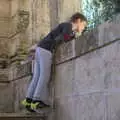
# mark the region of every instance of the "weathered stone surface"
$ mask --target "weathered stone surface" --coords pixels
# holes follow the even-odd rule
[[[105,84],[105,88],[110,88],[108,89],[115,88],[120,88],[120,76],[119,78],[120,68],[119,70],[120,66],[119,67],[120,63],[120,60],[119,62],[120,56],[119,54],[120,50],[120,41],[119,41],[115,43],[108,46],[109,47],[103,48],[104,49],[100,50],[102,55],[101,54],[101,59],[105,60],[104,61],[104,65],[103,69],[104,67],[105,76],[104,80]]]
[[[18,79],[18,80],[13,82],[14,88],[14,108],[15,112],[19,112],[23,110],[24,110],[24,108],[21,104],[21,102],[24,98],[25,100],[27,90],[29,85],[30,79],[31,81],[31,76],[26,76],[28,77],[24,77],[20,79]]]
[[[75,57],[75,47],[74,49],[75,44],[74,46],[75,42],[73,39],[71,42],[68,42],[63,44],[59,47],[58,47],[56,55],[56,62],[57,64],[61,62],[63,62],[72,58]]]
[[[74,78],[74,68],[75,70],[74,65],[75,67],[74,63],[75,65],[74,61],[70,61],[70,62],[63,64],[62,64],[56,68],[56,78],[55,82],[56,86],[55,87],[56,91],[55,89],[56,97],[60,97],[69,96],[70,94],[70,97],[73,93],[73,84],[74,80],[73,82]]]
[[[48,4],[48,0],[31,0],[28,2],[29,6],[28,4],[30,15],[30,20],[28,28],[26,32],[26,34],[31,41],[32,38],[32,43],[33,43],[40,40],[40,38],[41,38],[47,34],[50,30],[50,16]],[[31,6],[32,3],[32,8]]]
[[[44,120],[44,118],[38,117],[30,117],[24,116],[26,117],[12,117],[8,118],[10,117],[4,118],[5,117],[0,117],[1,120]]]
[[[9,80],[12,81],[10,80],[15,80],[23,78],[32,74],[32,62],[27,62],[27,63],[20,65],[12,64],[9,68]]]
[[[43,117],[36,117],[38,116],[34,117],[31,116],[31,117],[26,116],[22,117],[24,116],[20,117],[22,116],[18,117],[5,117],[7,118],[3,117],[0,117],[1,120],[45,120],[45,118]]]
[[[7,38],[2,37],[4,38],[2,38],[1,36],[0,41],[0,57],[3,58],[7,58],[7,57],[9,53],[9,45],[7,44],[9,39]]]
[[[90,90],[96,91],[103,90],[104,88],[104,84],[105,70],[103,70],[104,66],[104,61],[105,60],[101,59],[101,54],[99,54],[96,50],[94,53],[90,53],[85,56],[83,56],[79,58],[78,57],[75,61],[76,66],[75,64],[75,72],[74,89],[74,94],[77,94],[83,92],[90,92]]]
[[[100,46],[111,41],[113,41],[120,38],[120,23],[117,23],[113,21],[114,22],[108,22],[110,21],[106,22],[102,24],[98,27],[99,37],[99,46]]]
[[[8,81],[9,80],[8,69],[0,69],[0,81]]]
[[[18,11],[17,12],[15,15],[16,16],[11,17],[10,21],[9,19],[10,24],[10,28],[9,33],[10,31],[9,36],[15,36],[13,35],[17,33],[17,27],[19,22],[19,18]]]
[[[47,115],[41,114],[37,114],[39,115],[35,114],[31,114],[21,113],[0,113],[0,120],[45,120],[46,116]]]
[[[11,18],[15,17],[20,7],[19,2],[19,0],[11,0],[10,4],[11,6],[10,17],[13,17]]]
[[[7,37],[9,33],[9,19],[5,19],[7,20],[0,20],[0,37]]]
[[[119,97],[120,87],[120,79],[119,75],[120,71],[119,66],[120,62],[119,61],[120,57],[119,52],[120,54],[120,40],[115,40],[119,35],[119,31],[117,26],[118,25],[113,22],[114,23],[109,23],[108,27],[106,30],[107,34],[103,33],[102,32],[103,37],[102,42],[99,38],[99,29],[96,29],[85,35],[80,37],[81,39],[76,40],[73,47],[75,51],[75,52],[71,51],[71,54],[64,54],[63,49],[62,50],[64,43],[58,51],[59,55],[59,58],[56,59],[62,64],[57,64],[56,71],[55,88],[56,94],[55,99],[56,97],[56,108],[57,106],[56,115],[56,119],[59,120],[69,120],[67,119],[76,120],[85,120],[83,119],[90,120],[118,120],[120,119],[119,112],[120,111],[119,107],[119,103],[120,95]],[[71,47],[70,45],[68,48],[66,46],[66,51],[71,48],[72,44],[72,42],[70,42]],[[108,29],[110,26],[112,26],[111,30],[108,30]],[[75,56],[70,57],[73,52]],[[66,55],[69,59],[65,58]],[[114,40],[116,41],[112,42],[110,42]],[[75,58],[73,59],[71,61],[71,58]],[[65,57],[61,57],[62,55]],[[114,32],[117,31],[116,33]]]
[[[0,0],[0,17],[8,17],[10,13],[10,10],[9,12],[10,8],[10,1],[8,0]]]
[[[69,20],[72,15],[76,12],[80,11],[81,7],[80,9],[80,0],[73,0],[75,1],[69,0],[58,0],[58,21],[61,22],[66,21],[64,20]]]
[[[13,84],[7,83],[0,83],[0,97],[1,95],[0,100],[0,113],[14,112],[12,111],[14,111],[13,102],[14,104],[13,91]]]
[[[119,93],[120,89],[118,92],[114,92],[110,93],[107,95],[106,96],[106,101],[108,102],[107,105],[107,111],[108,113],[107,120],[119,120],[120,118],[120,112],[119,114],[120,110],[120,103],[119,105],[120,97],[120,91]]]
[[[17,77],[19,78],[20,77],[26,76],[31,74],[32,72],[32,62],[28,62],[28,63],[21,65],[20,65],[17,67],[16,76]]]
[[[56,99],[56,105],[57,107],[55,113],[56,111],[55,116],[55,120],[76,120],[75,117],[75,113],[74,115],[75,109],[74,102],[74,98],[70,97],[66,97],[63,99]]]
[[[14,80],[16,77],[17,79],[16,72],[17,74],[17,69],[16,64],[11,64],[11,66],[9,66],[8,70],[9,68],[9,75],[8,73],[9,77],[9,81]]]
[[[80,96],[76,96],[66,97],[63,99],[57,100],[56,103],[57,101],[56,105],[58,106],[56,112],[57,112],[56,115],[56,120],[85,120],[83,119],[90,120],[104,120],[105,113],[104,108],[105,110],[105,104],[104,106],[105,101],[104,96],[103,97],[102,93],[94,93],[96,94],[91,94]]]
[[[76,56],[78,56],[87,52],[98,47],[98,31],[99,30],[95,29],[91,31],[86,33],[78,38],[75,42],[75,52]]]
[[[74,106],[75,120],[85,120],[83,119],[90,120],[104,120],[105,114],[105,110],[104,112],[105,106],[104,101],[104,97],[102,93],[97,93],[93,94],[89,94],[84,96],[79,96],[75,98],[74,104],[75,104]]]
[[[10,39],[9,38],[8,44],[9,42],[9,55],[10,57],[15,55],[17,51],[18,47],[19,49],[20,43],[20,34],[17,34],[14,36]]]

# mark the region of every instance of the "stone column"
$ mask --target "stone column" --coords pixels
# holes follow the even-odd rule
[[[49,4],[50,14],[50,20],[51,28],[52,28],[56,27],[59,22],[58,17],[58,0],[49,0]]]
[[[53,28],[57,26],[57,24],[66,20],[70,20],[69,19],[73,13],[74,14],[75,12],[79,12],[81,11],[80,7],[81,9],[80,5],[81,7],[80,2],[81,4],[80,0],[49,0],[50,15],[51,19],[51,27]]]
[[[9,10],[10,8],[10,4],[9,0],[0,0],[0,67],[2,67],[3,62],[5,62],[9,52],[8,47],[8,41],[9,27],[9,22],[10,14]]]
[[[69,20],[69,17],[72,17],[70,16],[76,12],[80,12],[80,0],[58,0],[58,16],[59,22],[63,22],[65,20]]]
[[[40,38],[41,38],[47,34],[49,32],[50,28],[50,17],[48,4],[48,0],[30,0],[30,1],[28,0],[30,4],[29,8],[30,7],[29,11],[30,13],[30,20],[29,27],[27,32],[28,34],[32,39],[32,43],[36,43],[35,42],[40,40]],[[29,34],[30,32],[31,34],[31,35]]]

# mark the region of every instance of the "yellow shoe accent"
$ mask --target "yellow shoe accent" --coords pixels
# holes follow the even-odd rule
[[[21,104],[25,106],[30,106],[31,104],[32,103],[28,103],[26,100],[26,99],[22,101]]]
[[[36,108],[37,110],[37,106],[39,105],[39,102],[35,102],[37,103],[31,103],[31,109],[35,110]]]

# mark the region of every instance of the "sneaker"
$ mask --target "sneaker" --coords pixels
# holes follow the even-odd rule
[[[35,110],[38,109],[50,107],[50,106],[45,104],[41,101],[36,101],[35,103],[35,101],[31,103],[31,109]]]
[[[21,102],[21,104],[28,110],[26,111],[32,112],[36,112],[32,109],[31,108],[31,102],[28,102],[26,99]]]

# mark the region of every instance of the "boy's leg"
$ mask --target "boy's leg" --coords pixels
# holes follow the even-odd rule
[[[39,81],[40,71],[40,65],[38,59],[39,58],[38,54],[39,56],[38,52],[38,48],[36,48],[35,57],[34,66],[33,77],[28,89],[26,97],[27,98],[33,99],[33,96],[37,85],[38,79]]]
[[[50,78],[51,69],[52,59],[52,53],[44,49],[40,48],[39,51],[40,56],[39,60],[40,64],[40,75],[38,83],[34,94],[33,99],[36,100],[41,101],[48,105],[49,105],[49,99],[48,101],[49,97],[49,94],[48,85]]]

